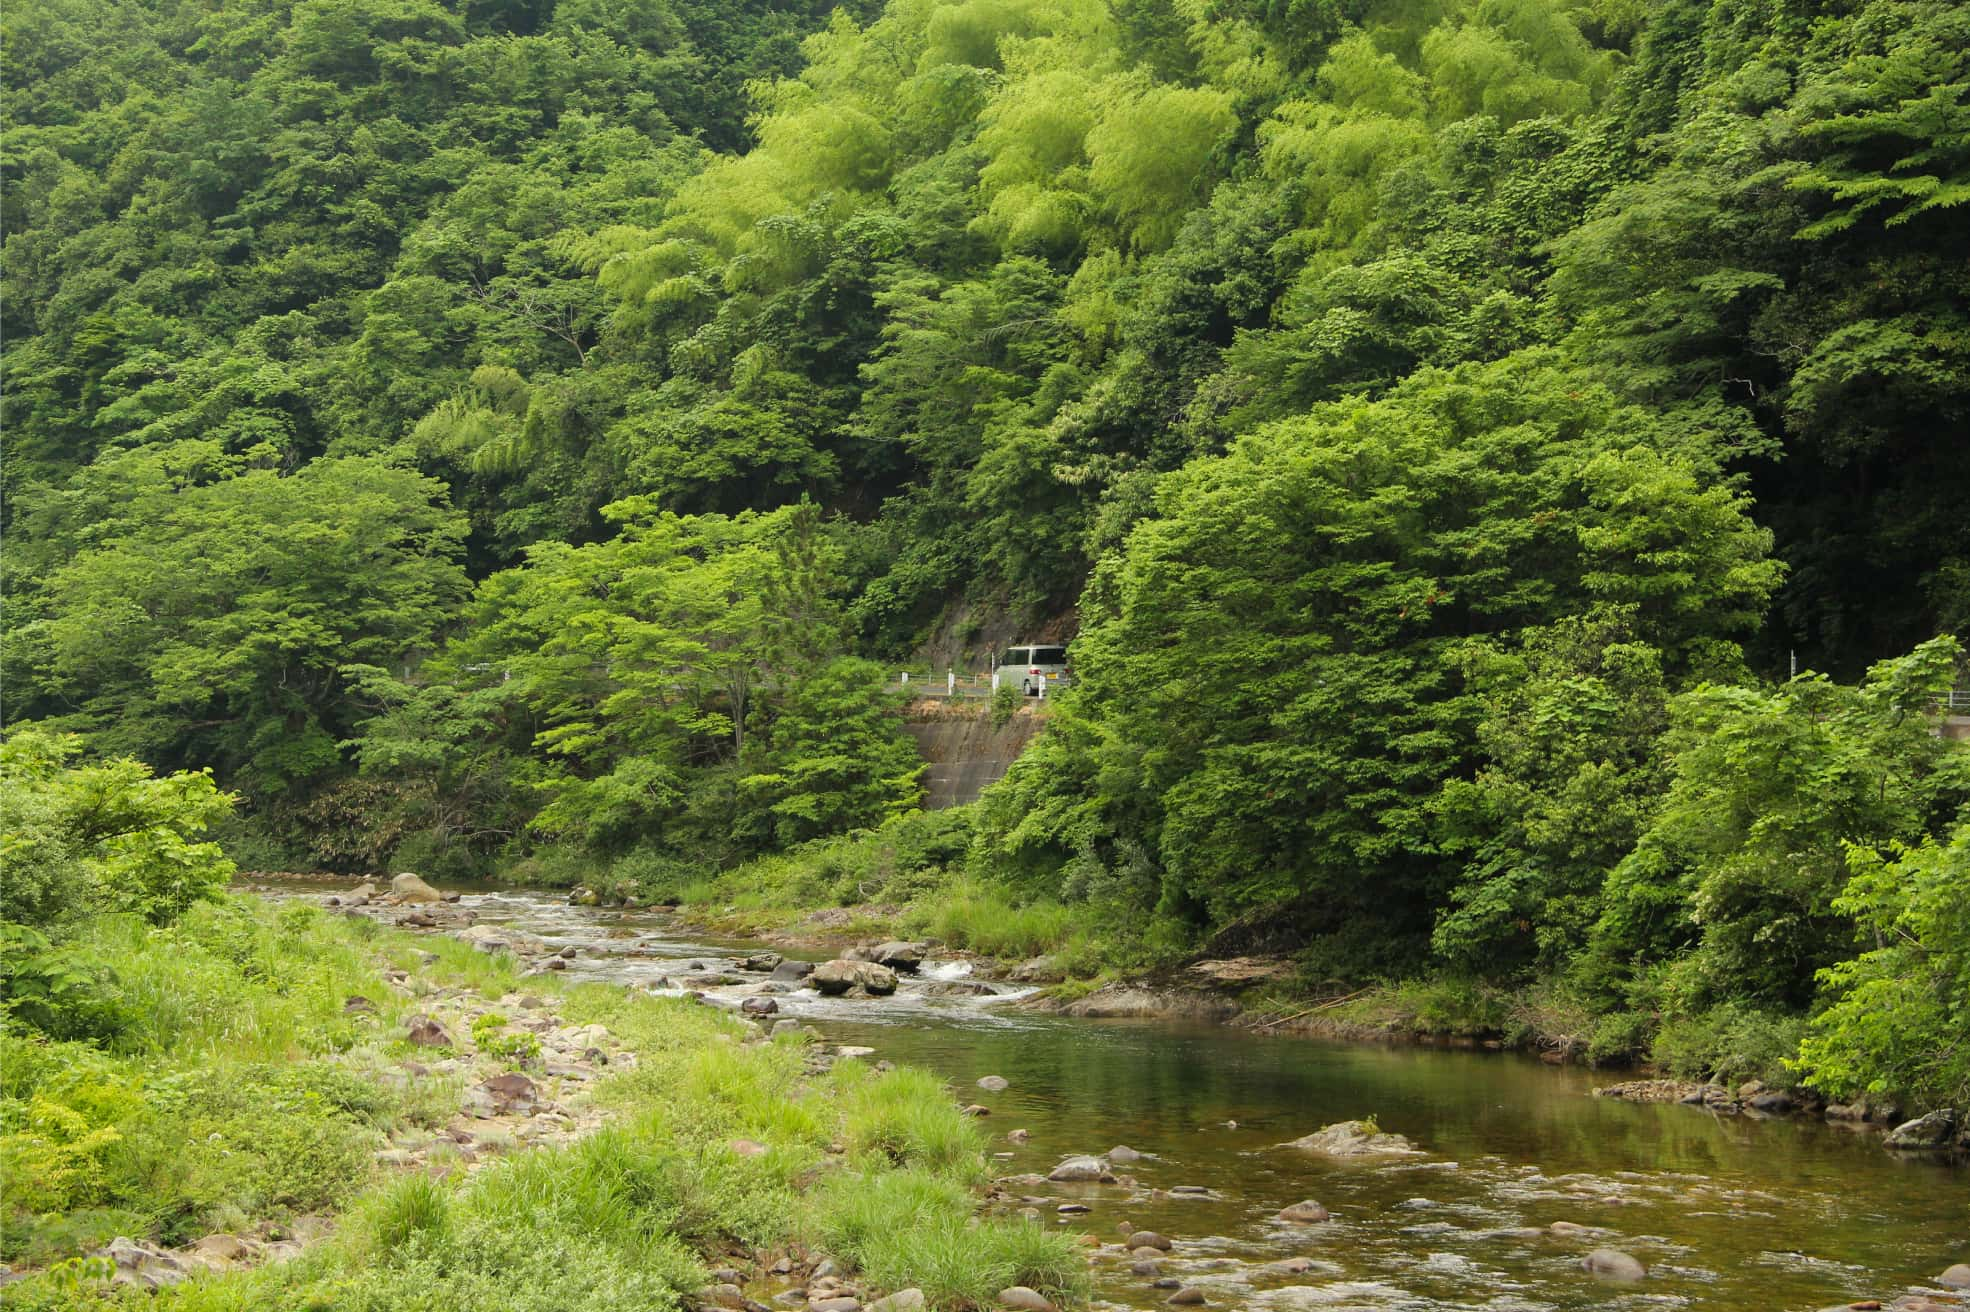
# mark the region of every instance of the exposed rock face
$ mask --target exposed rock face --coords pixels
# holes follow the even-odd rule
[[[837,959],[815,968],[809,979],[820,992],[829,996],[841,996],[858,987],[875,996],[885,996],[896,991],[898,980],[895,971],[878,963]]]
[[[1416,1154],[1421,1151],[1403,1136],[1384,1132],[1369,1122],[1354,1120],[1332,1124],[1285,1145],[1337,1158],[1353,1158]]]
[[[1140,986],[1112,985],[1098,990],[1065,1006],[1062,1010],[1065,1015],[1098,1018],[1122,1018],[1141,1017],[1181,1019],[1222,1020],[1239,1013],[1239,1005],[1220,994],[1195,990],[1160,990]]]
[[[405,872],[392,876],[390,895],[399,902],[418,904],[438,904],[444,900],[444,896],[414,873]]]
[[[1956,1129],[1956,1112],[1946,1108],[1936,1110],[1916,1119],[1899,1124],[1889,1133],[1884,1142],[1887,1148],[1906,1151],[1936,1151],[1948,1148]]]
[[[1627,1253],[1615,1249],[1599,1248],[1587,1254],[1582,1261],[1583,1269],[1599,1277],[1613,1281],[1630,1282],[1642,1280],[1646,1274],[1646,1268],[1639,1260]]]
[[[1186,973],[1212,986],[1223,988],[1239,988],[1290,977],[1296,968],[1291,960],[1279,958],[1235,957],[1199,961],[1187,967]]]
[[[1098,1156],[1078,1155],[1067,1158],[1061,1162],[1048,1174],[1047,1179],[1054,1182],[1113,1182],[1115,1177],[1106,1160]]]

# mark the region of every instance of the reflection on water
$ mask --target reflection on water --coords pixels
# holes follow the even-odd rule
[[[1970,1257],[1970,1171],[1889,1156],[1873,1136],[1811,1122],[1759,1122],[1671,1106],[1639,1106],[1590,1098],[1593,1075],[1498,1055],[1332,1043],[1173,1023],[1068,1019],[1009,1007],[1010,998],[925,997],[918,982],[891,1000],[827,1000],[805,990],[778,998],[784,1014],[813,1022],[831,1039],[944,1073],[964,1101],[985,1103],[1003,1174],[1045,1172],[1059,1156],[1126,1146],[1153,1156],[1122,1168],[1137,1184],[1014,1186],[1053,1225],[1057,1203],[1073,1198],[1093,1208],[1070,1222],[1112,1242],[1123,1224],[1160,1231],[1177,1241],[1162,1270],[1204,1290],[1213,1304],[1285,1312],[1338,1309],[1812,1308],[1899,1293]],[[699,964],[713,972],[756,943],[687,937],[659,914],[568,907],[550,896],[506,891],[467,895],[479,917],[583,948],[569,974],[646,985]],[[1369,1117],[1428,1151],[1420,1157],[1335,1163],[1278,1145],[1330,1122]],[[1158,1307],[1165,1298],[1116,1251],[1100,1259],[1098,1297],[1114,1306]],[[1630,1251],[1650,1268],[1638,1286],[1602,1286],[1580,1268],[1582,1254],[1602,1244]],[[1309,1227],[1277,1221],[1278,1209],[1308,1197],[1326,1205],[1335,1219]],[[930,961],[926,980],[957,980],[968,966]],[[1011,1083],[998,1095],[974,1087],[987,1074]],[[1311,1260],[1302,1272],[1266,1268],[1292,1256]],[[1587,1228],[1557,1237],[1544,1229],[1556,1221]],[[1031,1130],[1030,1143],[1006,1142],[1013,1127]]]

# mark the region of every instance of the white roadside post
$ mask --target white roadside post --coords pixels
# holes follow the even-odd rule
[[[955,674],[954,669],[947,667],[947,698],[955,697]]]

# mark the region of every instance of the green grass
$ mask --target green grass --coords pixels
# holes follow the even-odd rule
[[[1027,958],[1051,953],[1067,945],[1077,929],[1075,909],[1053,901],[1014,902],[1004,890],[971,880],[958,880],[915,908],[904,921],[912,931],[927,934],[955,947],[1004,958]]]
[[[244,901],[193,916],[169,935],[122,928],[105,937],[146,1001],[121,1039],[131,1052],[6,1038],[13,1047],[0,1086],[11,1142],[33,1126],[32,1100],[57,1100],[80,1120],[66,1143],[42,1144],[42,1188],[69,1191],[29,1229],[45,1262],[131,1232],[174,1241],[304,1210],[340,1212],[337,1234],[285,1266],[197,1279],[151,1296],[112,1291],[86,1269],[54,1270],[8,1288],[8,1305],[29,1312],[147,1307],[176,1312],[265,1312],[285,1308],[425,1312],[669,1312],[705,1281],[705,1258],[796,1243],[825,1243],[875,1291],[918,1285],[939,1309],[970,1309],[1012,1282],[1075,1298],[1084,1290],[1083,1258],[1070,1238],[1029,1224],[977,1218],[973,1188],[987,1173],[981,1132],[935,1075],[842,1062],[823,1078],[807,1076],[801,1043],[743,1043],[740,1023],[712,1009],[593,984],[556,988],[568,1023],[601,1022],[638,1058],[599,1081],[593,1095],[613,1119],[576,1144],[519,1152],[468,1176],[376,1178],[368,1163],[386,1128],[448,1116],[458,1089],[405,1095],[370,1078],[377,1047],[412,1005],[381,986],[377,964],[435,952],[448,982],[500,987],[512,967],[449,944],[304,910]],[[343,994],[362,991],[383,1010],[380,1019],[342,1016]],[[89,1148],[86,1134],[107,1124],[121,1136]],[[161,1006],[165,981],[178,981],[185,995]]]
[[[838,1176],[830,1182],[820,1201],[819,1237],[829,1251],[843,1255],[880,1287],[919,1286],[933,1305],[950,1308],[992,1305],[999,1290],[1019,1283],[1062,1302],[1083,1298],[1088,1284],[1083,1251],[1070,1237],[1026,1221],[973,1223],[969,1192],[945,1176],[921,1169],[908,1168],[884,1173]]]

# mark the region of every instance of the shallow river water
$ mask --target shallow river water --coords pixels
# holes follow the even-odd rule
[[[1338,1043],[1190,1024],[1072,1019],[1020,1008],[1014,988],[992,998],[930,998],[916,980],[891,1000],[827,1000],[805,990],[778,998],[783,1013],[813,1024],[831,1042],[874,1047],[878,1057],[927,1067],[950,1078],[961,1101],[984,1103],[1002,1174],[1045,1172],[1062,1156],[1126,1146],[1154,1156],[1122,1168],[1138,1185],[1021,1185],[1048,1224],[1068,1224],[1112,1242],[1125,1222],[1175,1239],[1164,1273],[1201,1287],[1215,1306],[1281,1312],[1306,1310],[1666,1308],[1810,1309],[1926,1289],[1951,1262],[1970,1262],[1970,1170],[1891,1156],[1873,1135],[1806,1120],[1760,1120],[1591,1098],[1594,1074],[1508,1055]],[[512,922],[556,944],[583,947],[569,974],[647,986],[695,960],[712,969],[753,944],[694,937],[660,915],[565,906],[550,895],[506,892],[467,895],[481,922]],[[1425,1150],[1420,1157],[1334,1162],[1279,1145],[1335,1121],[1370,1117]],[[1112,1307],[1160,1308],[1165,1297],[1119,1255],[1097,1266],[1097,1300]],[[1602,1285],[1580,1268],[1582,1254],[1603,1244],[1635,1254],[1650,1271],[1637,1286]],[[1301,1199],[1319,1200],[1335,1219],[1312,1227],[1279,1222],[1274,1213]],[[1593,1230],[1532,1238],[1511,1233],[1559,1221]],[[1290,1276],[1264,1267],[1289,1256],[1311,1259],[1311,1270]],[[930,979],[961,977],[967,966],[930,960]],[[1001,1075],[1011,1087],[993,1095],[974,1086],[985,1075]],[[750,987],[712,993],[711,1002],[733,1006]],[[1091,1211],[1055,1220],[1061,1202],[1085,1202]],[[1031,1131],[1023,1146],[1005,1140],[1014,1127]],[[1179,1185],[1204,1186],[1205,1195],[1170,1194]]]

